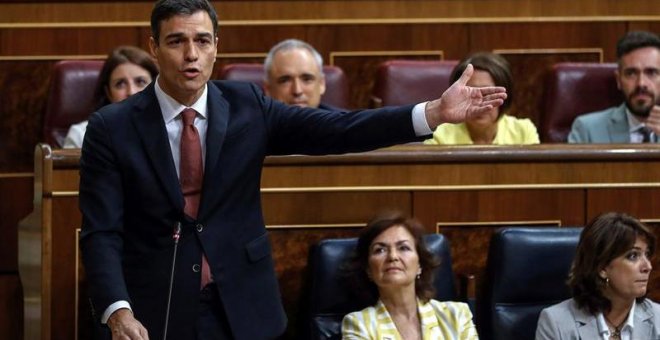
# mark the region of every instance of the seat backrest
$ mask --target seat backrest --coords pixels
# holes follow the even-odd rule
[[[527,228],[517,227],[500,229],[492,237],[487,261],[484,288],[484,295],[477,303],[478,316],[477,321],[480,338],[496,340],[505,339],[534,339],[536,327],[541,310],[572,296],[566,282],[582,228],[559,228],[543,227]]]
[[[310,250],[309,268],[311,279],[309,295],[309,314],[307,318],[311,333],[310,339],[341,339],[341,322],[344,316],[348,313],[366,308],[368,306],[360,304],[348,290],[342,275],[342,267],[353,252],[357,244],[357,238],[349,239],[332,239],[322,240]],[[424,237],[427,246],[441,261],[440,267],[436,269],[435,276],[436,299],[445,301],[457,299],[451,262],[449,242],[442,234],[429,234]]]
[[[326,92],[322,95],[321,102],[325,104],[339,108],[350,108],[349,89],[348,81],[345,74],[342,69],[336,66],[324,65],[323,70],[326,81]],[[259,86],[263,89],[263,83],[265,75],[263,64],[255,63],[236,63],[224,65],[221,69],[219,79],[252,82]]]
[[[619,105],[623,102],[623,97],[616,84],[615,71],[617,67],[617,63],[556,63],[546,75],[543,98],[541,102],[541,118],[540,137],[543,142],[554,143],[566,142],[574,119],[579,115]]]
[[[380,64],[376,72],[372,97],[374,101],[374,106],[396,106],[417,103],[438,98],[450,86],[449,81],[452,71],[459,61],[426,61],[404,60],[390,60]]]
[[[61,147],[70,126],[86,119],[96,107],[94,93],[101,68],[105,61],[75,60],[58,61],[54,66],[52,71],[50,88],[45,111],[43,131],[43,140],[54,147]]]

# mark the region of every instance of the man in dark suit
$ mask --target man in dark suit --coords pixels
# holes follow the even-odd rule
[[[260,204],[260,176],[264,156],[272,154],[324,154],[362,151],[422,139],[442,122],[457,122],[502,104],[506,95],[503,88],[470,88],[465,85],[472,72],[472,68],[438,100],[412,106],[345,113],[287,106],[264,96],[256,86],[245,83],[209,81],[217,50],[217,15],[207,0],[159,0],[152,11],[150,49],[160,67],[160,75],[148,88],[124,101],[101,109],[90,117],[81,157],[80,205],[83,221],[80,244],[88,281],[92,307],[102,323],[107,323],[115,339],[163,339],[165,331],[169,339],[272,339],[284,333],[286,323]]]

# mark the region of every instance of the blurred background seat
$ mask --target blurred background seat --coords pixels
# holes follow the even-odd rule
[[[94,93],[98,77],[104,61],[76,60],[58,61],[53,67],[49,92],[45,112],[43,130],[43,137],[44,141],[54,147],[61,147],[70,126],[88,118],[95,108]]]
[[[323,70],[326,80],[326,91],[321,98],[322,103],[339,108],[350,108],[350,104],[348,79],[342,69],[336,66],[324,65]],[[220,69],[219,79],[251,82],[263,89],[263,85],[265,74],[263,64],[255,63],[234,63],[225,65]]]
[[[425,61],[403,60],[390,60],[379,65],[375,75],[373,92],[372,93],[372,107],[391,106],[395,106],[419,103],[437,98],[450,86],[449,81],[453,69],[458,63],[458,61]]]
[[[617,63],[556,63],[545,77],[544,92],[541,102],[541,122],[540,137],[542,142],[549,143],[565,143],[574,119],[579,115],[619,105],[623,102],[623,97],[617,86],[615,75]]]
[[[485,340],[534,339],[536,327],[541,310],[571,297],[571,294],[566,282],[582,228],[536,227],[532,228],[517,227],[500,229],[492,236],[487,260],[483,296],[479,296],[477,302],[477,325],[480,337]]]

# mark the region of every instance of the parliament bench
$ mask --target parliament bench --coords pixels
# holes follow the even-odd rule
[[[289,336],[295,336],[302,314],[300,303],[310,247],[323,239],[354,237],[374,215],[383,210],[397,209],[418,218],[430,233],[441,233],[450,240],[453,272],[460,276],[475,274],[478,290],[483,280],[490,236],[500,227],[541,226],[553,228],[583,224],[603,211],[625,211],[652,224],[660,220],[660,173],[648,170],[660,166],[660,147],[653,145],[562,145],[464,147],[407,145],[363,153],[326,156],[284,156],[268,157],[264,164],[262,180],[262,204],[284,305],[289,317]],[[45,334],[43,338],[85,338],[89,333],[89,311],[85,296],[84,271],[80,263],[77,242],[81,219],[78,208],[79,150],[55,150],[46,145],[38,145],[35,150],[34,207],[31,215],[22,221],[19,230],[19,270],[23,281],[26,335]],[[649,297],[658,299],[660,279],[653,273]],[[30,253],[36,248],[41,257],[36,259],[21,255]]]

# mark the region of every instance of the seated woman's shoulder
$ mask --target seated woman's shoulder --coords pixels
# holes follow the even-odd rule
[[[656,318],[660,318],[660,303],[658,303],[650,299],[646,298],[641,303],[642,308],[652,312]]]
[[[440,301],[432,299],[428,303],[437,311],[445,313],[458,314],[471,314],[468,304],[463,302],[447,301]]]

